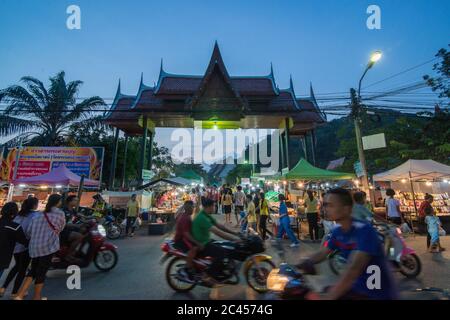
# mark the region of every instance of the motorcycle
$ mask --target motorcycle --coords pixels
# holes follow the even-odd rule
[[[97,269],[104,272],[109,271],[115,267],[118,261],[117,246],[107,242],[105,242],[106,230],[102,225],[98,225],[95,219],[82,220],[80,217],[78,223],[82,228],[86,228],[86,233],[78,251],[76,252],[75,257],[77,262],[67,261],[67,257],[69,252],[69,244],[61,243],[60,249],[53,258],[51,264],[51,269],[65,269],[71,265],[77,265],[81,268],[84,268],[88,266],[93,262]]]
[[[110,209],[109,208],[106,212],[106,216],[100,219],[99,220],[99,224],[103,225],[106,231],[106,237],[109,239],[114,240],[118,239],[122,235],[123,229],[124,229],[119,221],[112,214]],[[92,217],[94,210],[90,208],[82,207],[80,209],[80,213],[83,217],[84,216]],[[78,221],[74,221],[75,223]]]
[[[186,265],[185,261],[187,253],[181,251],[174,247],[174,240],[167,240],[162,244],[161,248],[164,254],[161,260],[161,265],[171,258],[166,268],[166,281],[172,289],[178,292],[188,292],[198,285],[206,287],[211,287],[210,283],[203,280],[210,275],[218,284],[238,285],[240,281],[239,272],[243,263],[244,268],[243,272],[247,283],[251,288],[257,292],[262,293],[267,291],[266,282],[269,271],[275,267],[270,256],[262,254],[265,250],[263,243],[260,237],[253,235],[246,237],[242,237],[242,242],[216,241],[214,243],[221,246],[227,253],[226,257],[223,261],[223,267],[220,275],[213,275],[209,273],[209,268],[212,262],[212,258],[199,256],[193,260],[195,272],[194,281],[187,281],[183,275]]]
[[[375,222],[374,226],[378,233],[380,240],[383,242],[386,256],[391,263],[395,270],[399,272],[408,278],[415,278],[421,273],[421,262],[414,249],[408,247],[402,235],[402,231],[396,226],[385,223]],[[347,260],[340,253],[338,249],[329,254],[328,259],[329,265],[334,274],[339,275],[346,264]],[[330,233],[324,243],[327,248],[330,235]]]

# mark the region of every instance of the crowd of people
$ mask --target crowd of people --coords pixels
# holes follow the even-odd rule
[[[85,236],[79,226],[75,226],[70,222],[78,215],[79,199],[73,195],[64,197],[58,194],[49,195],[44,211],[37,211],[39,200],[32,195],[24,200],[20,207],[14,202],[7,202],[1,210],[0,223],[0,279],[5,270],[9,270],[0,289],[0,296],[4,295],[8,287],[12,284],[11,299],[22,300],[27,294],[34,282],[33,300],[45,299],[42,295],[43,286],[54,255],[60,249],[61,243],[69,243],[68,259],[76,259],[74,254]],[[283,193],[278,196],[278,230],[275,236],[267,226],[271,219],[271,209],[263,191],[259,189],[245,190],[240,186],[225,185],[220,188],[211,187],[203,188],[193,188],[190,194],[183,197],[185,201],[176,219],[175,245],[182,250],[188,252],[187,258],[186,279],[193,282],[193,259],[201,252],[214,258],[211,268],[213,273],[221,273],[221,262],[224,258],[224,251],[212,241],[211,234],[230,241],[239,241],[239,236],[243,233],[259,235],[262,240],[280,241],[285,234],[291,242],[291,247],[297,247],[300,243],[291,228],[287,202]],[[304,212],[308,223],[309,235],[313,242],[320,241],[323,234],[328,234],[328,248],[323,248],[315,255],[300,264],[300,265],[321,263],[330,250],[339,249],[350,255],[351,251],[357,251],[358,255],[353,260],[351,267],[341,280],[329,293],[330,298],[342,297],[353,289],[352,294],[373,296],[362,287],[367,277],[362,274],[362,267],[370,263],[379,265],[383,273],[382,281],[388,290],[376,298],[394,298],[395,294],[381,243],[371,223],[375,216],[364,192],[360,191],[352,193],[343,189],[332,189],[318,197],[317,193],[309,190],[305,193],[304,204]],[[431,253],[445,250],[440,243],[441,224],[432,206],[433,197],[427,194],[419,209],[419,225],[427,234],[427,245]],[[395,196],[395,192],[390,188],[386,193],[386,218],[392,223],[399,225],[406,223]],[[140,214],[140,205],[134,194],[128,201],[126,215],[128,220],[126,233],[133,234],[135,221]],[[105,208],[105,204],[101,197],[96,199],[93,206],[94,214],[101,215]],[[212,216],[218,213],[224,214],[224,223],[220,223]],[[319,225],[324,229],[322,234]]]

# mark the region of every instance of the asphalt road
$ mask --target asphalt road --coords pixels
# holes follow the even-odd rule
[[[131,299],[143,300],[148,299],[245,299],[252,300],[265,298],[248,288],[241,276],[241,284],[233,286],[228,286],[212,289],[197,287],[188,294],[181,294],[173,292],[165,282],[164,273],[164,267],[158,263],[162,254],[160,246],[166,236],[146,236],[146,231],[143,227],[133,238],[126,238],[113,241],[118,247],[119,261],[116,268],[106,273],[97,270],[94,265],[82,270],[81,279],[81,289],[69,290],[66,285],[68,276],[64,270],[53,270],[49,272],[43,294],[50,299],[77,300],[118,299],[124,300]],[[407,279],[400,274],[395,275],[401,289],[403,299],[427,299],[439,297],[431,293],[417,293],[412,291],[420,287],[431,286],[450,289],[450,237],[446,236],[442,240],[443,245],[449,249],[441,254],[433,254],[425,252],[425,238],[421,236],[407,238],[408,243],[416,249],[422,261],[423,267],[422,272],[417,279],[411,280]],[[285,261],[289,263],[293,263],[317,250],[319,245],[303,241],[299,247],[292,249],[288,247],[289,242],[285,241],[286,254]],[[331,284],[337,279],[331,272],[326,262],[319,266],[319,276],[309,276],[308,280],[313,287],[319,290],[324,286]],[[270,243],[267,252],[272,255],[277,265],[282,261]],[[3,299],[8,299],[8,292]]]

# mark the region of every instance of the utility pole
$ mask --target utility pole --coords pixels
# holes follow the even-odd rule
[[[366,164],[362,141],[362,138],[360,126],[361,119],[360,118],[362,108],[360,104],[359,97],[358,97],[354,88],[350,88],[351,102],[351,112],[354,122],[355,131],[357,144],[358,154],[359,159],[363,173],[363,187],[366,192],[370,194],[367,169]]]

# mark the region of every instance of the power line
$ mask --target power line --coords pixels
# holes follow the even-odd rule
[[[370,87],[374,86],[380,83],[384,82],[393,78],[411,71],[421,67],[438,59],[440,58],[438,57],[433,57],[435,58],[426,61],[422,63],[407,69],[390,76],[386,78],[368,85],[362,88],[362,89],[366,89]]]

